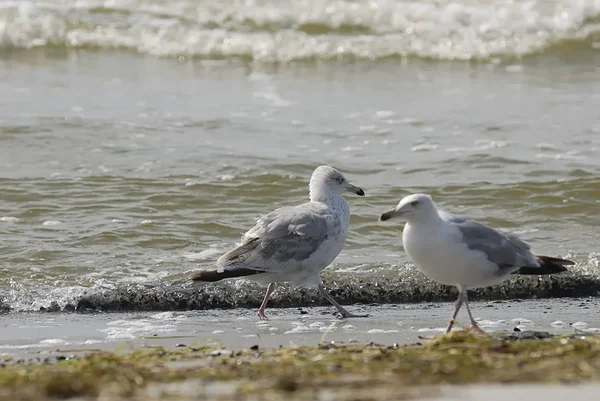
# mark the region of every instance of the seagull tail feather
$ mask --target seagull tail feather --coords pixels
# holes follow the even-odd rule
[[[570,260],[553,257],[539,255],[535,255],[540,265],[539,267],[521,267],[517,272],[517,274],[524,275],[544,275],[555,274],[567,271],[568,270],[565,266],[573,265],[576,263]]]
[[[219,271],[215,269],[211,270],[203,270],[192,273],[189,278],[193,281],[216,282],[224,279],[249,276],[256,274],[264,273],[263,271],[251,269],[243,268],[229,270]]]

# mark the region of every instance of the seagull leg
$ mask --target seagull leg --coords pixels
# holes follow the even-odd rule
[[[468,299],[467,295],[465,290],[465,292],[464,299],[466,308],[471,322],[472,328],[476,331],[480,333],[486,333],[482,330],[474,319],[470,310]]]
[[[459,288],[459,295],[457,300],[455,303],[455,310],[450,321],[448,326],[446,330],[446,334],[450,332],[456,320],[456,318],[461,307],[463,303],[466,299],[466,289]]]
[[[259,320],[268,320],[268,319],[264,313],[264,311],[267,305],[268,300],[275,287],[275,283],[269,283],[269,284],[266,291],[265,296],[257,312],[257,314],[259,318]]]
[[[322,283],[318,285],[318,289],[321,295],[327,300],[334,306],[335,306],[343,318],[360,317],[368,317],[368,314],[360,315],[354,314],[349,312],[333,299],[333,298],[328,292],[324,285]]]

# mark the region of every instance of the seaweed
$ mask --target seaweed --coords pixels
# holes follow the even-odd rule
[[[96,352],[46,365],[7,365],[0,369],[0,399],[33,400],[78,398],[137,399],[159,399],[173,397],[179,399],[210,399],[231,400],[251,396],[267,399],[291,398],[301,400],[319,399],[325,394],[339,400],[359,400],[407,399],[434,394],[441,384],[504,383],[576,383],[600,380],[600,337],[579,335],[563,336],[545,336],[540,333],[522,333],[518,335],[481,335],[465,330],[436,337],[422,344],[401,346],[321,344],[309,347],[231,350],[203,343],[183,348],[165,349],[161,348],[130,351]]]

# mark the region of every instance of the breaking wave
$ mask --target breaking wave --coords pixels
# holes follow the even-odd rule
[[[353,60],[379,60],[397,57],[412,57],[439,60],[464,60],[495,61],[556,52],[598,52],[600,48],[600,0],[559,1],[493,2],[482,0],[439,1],[343,0],[332,1],[302,0],[293,2],[274,0],[180,0],[168,2],[156,0],[71,0],[30,1],[0,1],[0,52],[28,49],[51,48],[111,50],[122,50],[157,56],[214,60],[234,58],[253,62],[282,63],[298,61]]]
[[[184,279],[158,283],[128,283],[109,288],[81,289],[71,296],[58,299],[45,298],[46,306],[38,307],[38,311],[49,312],[72,311],[156,311],[258,308],[264,295],[264,286],[243,280],[214,283],[193,283]],[[339,272],[326,272],[324,280],[332,295],[342,304],[387,304],[453,301],[457,298],[456,288],[438,284],[426,278],[412,266],[399,271],[387,270],[378,271],[375,275],[363,274],[343,274]],[[515,299],[580,297],[596,297],[600,295],[600,278],[595,269],[579,269],[566,273],[549,276],[514,276],[495,286],[470,290],[469,297],[473,300],[506,300]],[[307,307],[329,305],[314,288],[291,288],[286,285],[279,285],[272,297],[272,307]],[[0,302],[0,312],[7,312],[12,309],[10,305]],[[24,310],[16,306],[13,310]]]

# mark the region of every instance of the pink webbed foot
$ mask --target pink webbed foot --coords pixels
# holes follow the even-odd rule
[[[264,311],[259,309],[257,312],[257,317],[258,315],[259,320],[269,320],[269,319],[264,313]]]

